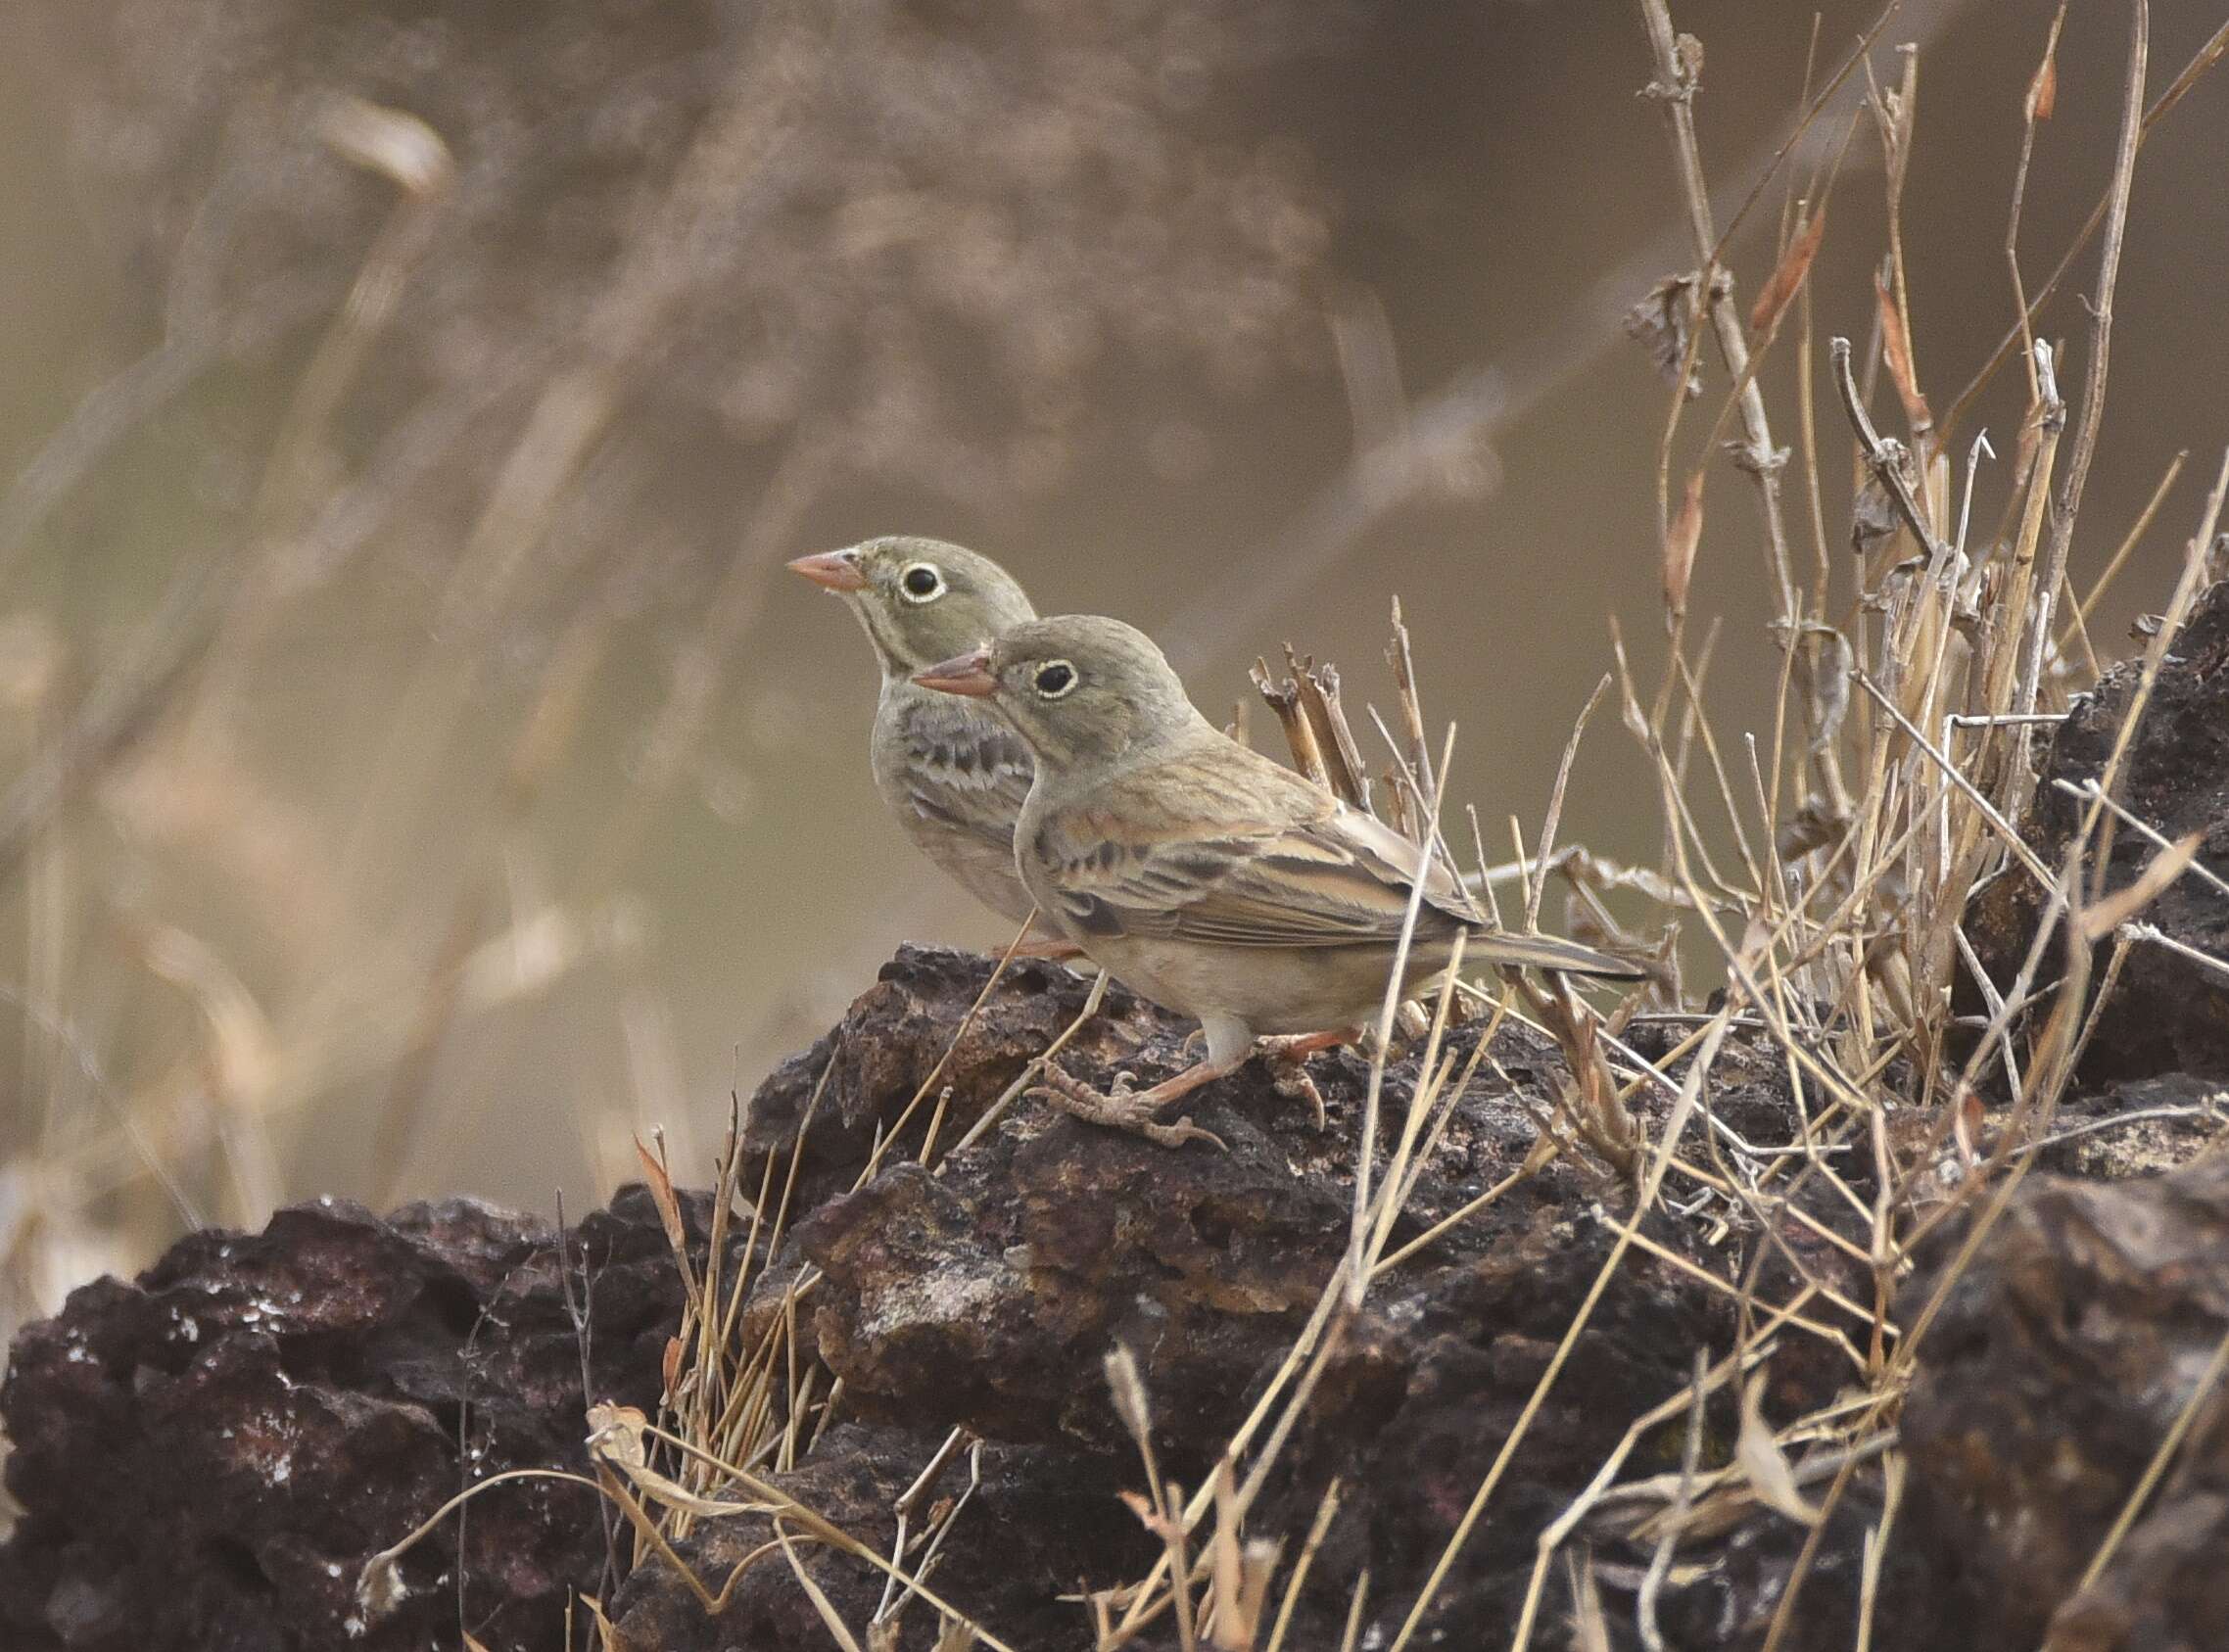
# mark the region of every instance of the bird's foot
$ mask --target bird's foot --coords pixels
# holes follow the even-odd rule
[[[1216,1135],[1185,1119],[1166,1124],[1154,1117],[1161,1108],[1188,1093],[1196,1084],[1179,1084],[1183,1077],[1140,1091],[1134,1090],[1129,1073],[1118,1074],[1110,1092],[1097,1091],[1049,1062],[1042,1069],[1045,1083],[1026,1092],[1084,1121],[1138,1134],[1164,1147],[1175,1148],[1193,1141],[1203,1141],[1223,1152],[1228,1148]]]
[[[1328,1118],[1322,1093],[1304,1067],[1304,1057],[1272,1057],[1269,1062],[1269,1071],[1273,1087],[1279,1095],[1289,1100],[1304,1100],[1311,1109],[1314,1129],[1320,1134],[1328,1128]]]
[[[1352,1034],[1345,1030],[1311,1034],[1262,1036],[1255,1048],[1266,1060],[1273,1087],[1283,1098],[1306,1101],[1310,1106],[1315,1129],[1320,1133],[1329,1127],[1322,1094],[1304,1065],[1308,1055],[1349,1041]]]

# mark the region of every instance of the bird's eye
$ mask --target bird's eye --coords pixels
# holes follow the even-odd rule
[[[924,603],[932,600],[944,591],[944,583],[939,571],[929,563],[916,563],[905,569],[900,578],[901,590],[909,600],[919,603]]]
[[[1064,660],[1055,660],[1040,666],[1034,676],[1034,686],[1041,696],[1048,699],[1057,699],[1068,693],[1075,685],[1077,679],[1075,671],[1069,663]]]

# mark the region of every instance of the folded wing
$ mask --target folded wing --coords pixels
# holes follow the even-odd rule
[[[1389,946],[1397,942],[1410,898],[1418,847],[1267,758],[1238,764],[1223,749],[1199,758],[1181,757],[1113,782],[1089,801],[1055,811],[1042,823],[1034,850],[1051,870],[1070,920],[1092,933],[1180,938],[1236,947]],[[1429,940],[1480,920],[1456,883],[1436,867],[1428,879],[1417,934]]]

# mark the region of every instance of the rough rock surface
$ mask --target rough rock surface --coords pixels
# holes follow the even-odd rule
[[[1115,1494],[1126,1484],[1105,1463],[1045,1447],[990,1443],[983,1448],[979,1479],[931,1581],[937,1592],[981,1614],[1018,1650],[1089,1644],[1080,1607],[1059,1599],[1087,1581],[1102,1585],[1143,1574],[1159,1550]],[[690,1564],[716,1587],[748,1561],[721,1617],[708,1621],[694,1596],[665,1572],[639,1574],[620,1595],[622,1644],[641,1652],[716,1647],[740,1649],[828,1648],[833,1641],[781,1555],[760,1552],[772,1539],[771,1522],[755,1517],[707,1525],[682,1547]],[[887,1553],[895,1535],[894,1506],[940,1441],[910,1429],[841,1424],[829,1431],[809,1460],[779,1482],[784,1489],[845,1531]],[[885,1573],[814,1545],[801,1545],[799,1559],[853,1632],[869,1622],[886,1594]],[[900,1617],[906,1648],[931,1644],[933,1617],[918,1605]],[[938,1482],[941,1494],[957,1496],[971,1479],[964,1461]]]
[[[769,1079],[750,1119],[761,1152],[806,1136],[787,1236],[742,1314],[745,1338],[763,1331],[799,1267],[819,1269],[799,1337],[845,1385],[840,1418],[777,1485],[882,1553],[896,1538],[895,1503],[957,1427],[983,1442],[950,1460],[926,1499],[968,1494],[932,1586],[1018,1649],[1090,1644],[1079,1591],[1136,1580],[1157,1549],[1118,1496],[1144,1478],[1107,1392],[1103,1357],[1119,1341],[1139,1361],[1162,1474],[1195,1487],[1285,1358],[1345,1246],[1367,1069],[1350,1054],[1317,1060],[1328,1129],[1252,1071],[1202,1092],[1191,1114],[1230,1148],[1166,1150],[1022,1102],[955,1150],[1029,1056],[1077,1015],[1086,987],[1061,968],[1027,964],[986,1001],[948,1066],[932,1171],[918,1162],[936,1089],[896,1128],[987,979],[988,960],[909,948],[824,1041]],[[411,1594],[396,1617],[353,1630],[356,1571],[479,1470],[581,1463],[584,1380],[549,1231],[525,1219],[459,1204],[405,1209],[384,1223],[344,1205],[285,1211],[259,1238],[196,1235],[134,1285],[102,1282],[18,1343],[3,1402],[23,1521],[0,1554],[0,1644],[11,1648],[455,1646],[459,1617],[489,1649],[558,1647],[567,1589],[598,1593],[625,1647],[767,1652],[828,1645],[829,1632],[761,1516],[700,1522],[678,1553],[728,1604],[711,1619],[669,1567],[653,1561],[614,1584],[593,1497],[548,1482],[504,1487],[473,1505],[460,1564],[453,1523],[403,1564]],[[2037,1176],[1982,1244],[1935,1328],[1904,1427],[1913,1479],[1885,1565],[1875,1648],[2035,1645],[2058,1609],[2056,1652],[2205,1644],[2229,1500],[2219,1394],[2112,1564],[2079,1602],[2060,1607],[2229,1324],[2229,1170],[2216,1165],[2116,1187]],[[1603,1268],[1631,1197],[1621,1180],[1570,1154],[1386,1272],[1343,1334],[1250,1517],[1250,1531],[1299,1540],[1335,1478],[1344,1496],[1296,1604],[1288,1648],[1335,1646],[1365,1568],[1364,1644],[1389,1642]],[[1412,1645],[1504,1644],[1532,1582],[1538,1533],[1569,1506],[1638,1413],[1683,1386],[1697,1347],[1724,1354],[1737,1335],[1733,1281],[1758,1237],[1736,1208],[1710,1203],[1651,1220],[1616,1269]],[[656,1213],[638,1189],[574,1231],[592,1259],[590,1392],[649,1409],[682,1297]],[[1561,1065],[1544,1043],[1505,1029],[1423,1162],[1394,1251],[1519,1167]],[[1690,1652],[1762,1644],[1808,1534],[1755,1509],[1684,1545],[1657,1607],[1664,1644]],[[1781,1644],[1789,1652],[1844,1652],[1857,1615],[1867,1533],[1882,1519],[1877,1476],[1863,1476],[1826,1530]],[[1081,1078],[1155,1077],[1181,1062],[1183,1026],[1117,991],[1062,1059]],[[1779,1059],[1731,1041],[1711,1086],[1714,1117],[1758,1148],[1786,1139],[1793,1122]],[[1635,1647],[1635,1603],[1653,1541],[1610,1510],[1584,1528],[1615,1647]],[[1796,1416],[1850,1385],[1853,1365],[1819,1337],[1785,1335],[1770,1369],[1766,1415]],[[861,1559],[806,1542],[796,1559],[855,1632],[884,1597],[884,1576]],[[1871,1288],[1827,1243],[1790,1222],[1756,1291],[1782,1299],[1795,1261],[1853,1298]],[[1572,1597],[1561,1563],[1548,1576],[1534,1646],[1562,1644]],[[1641,1438],[1625,1479],[1676,1467],[1679,1425]],[[1416,1083],[1413,1055],[1388,1069],[1385,1129],[1397,1130]],[[1704,1415],[1708,1461],[1725,1463],[1738,1424],[1724,1395]],[[934,1616],[916,1602],[893,1645],[928,1648]],[[1177,1641],[1164,1622],[1131,1643],[1163,1652]],[[2125,1087],[2126,1106],[2163,1105],[2156,1083]],[[1921,1275],[1897,1305],[1908,1322],[1932,1285]],[[885,1156],[854,1192],[880,1126]]]
[[[14,1449],[7,1482],[25,1514],[0,1554],[0,1643],[15,1652],[71,1649],[398,1647],[454,1644],[459,1613],[456,1528],[451,1524],[403,1562],[410,1599],[380,1626],[364,1626],[353,1592],[365,1558],[399,1539],[475,1475],[533,1465],[581,1469],[583,1356],[564,1300],[554,1233],[535,1220],[460,1201],[402,1207],[384,1222],[351,1204],[326,1203],[280,1211],[261,1235],[194,1234],[131,1285],[106,1279],[74,1293],[62,1315],[28,1328],[15,1344],[1,1404]],[[577,1487],[529,1481],[477,1500],[466,1530],[462,1615],[489,1649],[558,1645],[569,1589],[594,1586],[605,1551],[593,1497]],[[661,1353],[683,1299],[667,1241],[649,1200],[634,1189],[573,1233],[594,1330],[586,1364],[595,1392],[633,1404],[655,1404]]]
[[[2229,1156],[2219,1154],[2166,1176],[2117,1185],[2049,1178],[2022,1191],[1948,1297],[1903,1417],[1903,1439],[1915,1471],[1914,1540],[1939,1554],[1974,1651],[2124,1652],[2229,1645],[2229,1388],[2218,1369],[2169,1470],[2095,1584],[2074,1590],[2143,1472],[2229,1340]],[[1921,1277],[1905,1294],[1906,1302],[1923,1301],[1933,1282]]]
[[[954,1426],[1036,1448],[1054,1483],[1140,1487],[1137,1457],[1109,1399],[1103,1358],[1117,1341],[1134,1350],[1150,1395],[1163,1473],[1196,1487],[1300,1335],[1347,1243],[1367,1066],[1346,1052],[1310,1063],[1328,1103],[1326,1131],[1254,1068],[1203,1092],[1189,1114],[1230,1150],[1169,1149],[1079,1123],[1027,1100],[935,1173],[898,1161],[850,1194],[878,1116],[886,1125],[927,1077],[985,977],[982,961],[907,949],[823,1042],[777,1072],[752,1105],[751,1141],[774,1149],[809,1115],[807,1176],[828,1193],[795,1227],[793,1257],[821,1269],[809,1327],[820,1356],[844,1384],[847,1413],[878,1425],[873,1448],[898,1456],[878,1477],[901,1487]],[[1561,1160],[1387,1275],[1348,1333],[1256,1514],[1259,1531],[1304,1533],[1331,1477],[1351,1487],[1296,1614],[1292,1645],[1336,1644],[1356,1575],[1368,1566],[1388,1629],[1405,1610],[1607,1256],[1627,1196],[1605,1173]],[[1534,1560],[1532,1534],[1592,1473],[1639,1405],[1684,1384],[1691,1346],[1731,1341],[1732,1298],[1667,1263],[1636,1253],[1622,1264],[1513,1464],[1492,1523],[1465,1549],[1446,1592],[1448,1627],[1512,1622]],[[1451,1118],[1394,1234],[1393,1251],[1521,1165],[1561,1062],[1543,1042],[1507,1030]],[[985,1007],[943,1077],[954,1083],[939,1140],[956,1141],[1084,1003],[1085,984],[1058,966],[1027,964]],[[1116,988],[1062,1060],[1075,1075],[1104,1085],[1119,1067],[1146,1083],[1182,1065],[1184,1026]],[[747,1628],[677,1641],[694,1606],[674,1579],[643,1572],[619,1596],[621,1629],[647,1645],[756,1646]],[[1784,1140],[1790,1113],[1777,1070],[1761,1062],[1752,1077],[1730,1066],[1724,1107]],[[1018,1645],[1050,1644],[1012,1579],[973,1599],[956,1570],[949,1594]],[[1138,1549],[1075,1546],[1058,1575],[1103,1585],[1139,1576]],[[832,1598],[876,1599],[881,1581],[865,1563],[820,1553],[807,1562]],[[758,1538],[747,1527],[694,1538],[698,1575],[718,1580]],[[1651,1222],[1648,1237],[1723,1276],[1730,1257],[1703,1250],[1693,1229]],[[1391,1066],[1383,1097],[1387,1134],[1399,1126],[1416,1082],[1414,1057]],[[744,1315],[746,1341],[777,1311],[788,1270],[779,1264]],[[888,1539],[890,1491],[857,1509],[859,1535]],[[1457,1028],[1449,1048],[1466,1057],[1477,1030]],[[777,1598],[795,1595],[785,1572],[765,1583]],[[1080,1607],[1051,1621],[1080,1636]],[[918,1121],[892,1158],[919,1150]]]
[[[2177,637],[2122,763],[2113,795],[2122,806],[2170,840],[2200,833],[2199,860],[2214,868],[2229,866],[2229,581],[2205,590]],[[2229,977],[2195,968],[2157,944],[2138,942],[2130,948],[2114,994],[2105,1008],[2085,1057],[2082,1078],[2092,1085],[2173,1073],[2196,1079],[2229,1079]],[[2079,786],[2102,778],[2141,677],[2141,661],[2110,669],[2095,690],[2078,698],[2045,753],[2032,816],[2024,828],[2046,866],[2059,867],[2089,804],[2061,790],[2056,780]],[[1987,968],[2002,983],[2016,975],[2040,913],[2034,880],[2010,873],[1997,879],[1979,906],[1973,939]],[[2229,957],[2229,897],[2196,876],[2173,883],[2144,914],[2144,920],[2174,939],[2217,958]],[[2124,886],[2158,852],[2156,844],[2124,825],[2113,833],[2106,887]]]

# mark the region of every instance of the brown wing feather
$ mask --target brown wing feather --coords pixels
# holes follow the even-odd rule
[[[1035,851],[1051,872],[1068,918],[1089,932],[1182,938],[1239,947],[1327,947],[1391,944],[1399,935],[1408,902],[1416,848],[1379,823],[1348,808],[1304,778],[1239,746],[1226,745],[1186,754],[1111,781],[1089,799],[1053,812],[1040,826]],[[1420,934],[1443,934],[1476,919],[1454,881],[1440,873],[1428,881]]]

